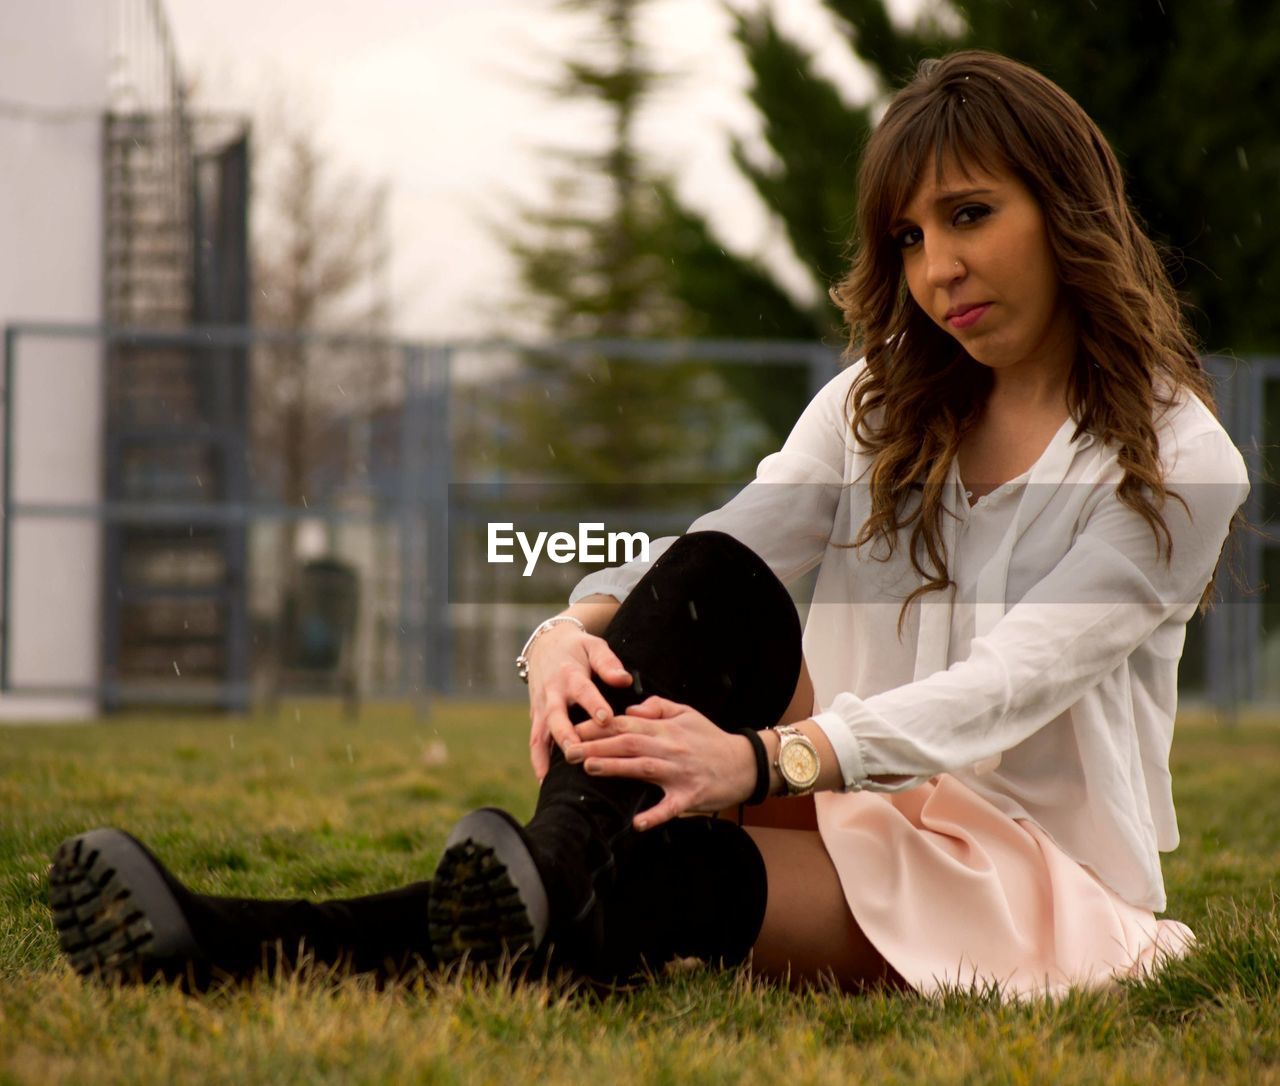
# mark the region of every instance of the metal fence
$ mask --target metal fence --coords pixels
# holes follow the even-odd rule
[[[108,708],[154,703],[235,708],[311,690],[377,698],[523,695],[509,663],[525,636],[580,573],[558,568],[530,594],[488,591],[479,549],[465,542],[491,508],[534,486],[573,489],[568,452],[597,443],[597,462],[615,473],[596,481],[599,504],[574,506],[586,516],[609,517],[615,496],[643,477],[669,493],[645,524],[673,535],[751,477],[757,460],[776,446],[775,435],[743,406],[742,383],[749,371],[791,418],[838,368],[838,352],[813,344],[750,342],[409,343],[349,336],[279,335],[229,326],[167,330],[25,323],[5,329],[3,524],[0,530],[0,691],[11,694],[87,697]],[[617,442],[639,434],[646,451]]]
[[[106,708],[152,703],[245,707],[302,692],[328,692],[356,698],[525,697],[510,663],[530,627],[559,608],[585,567],[568,562],[525,582],[485,564],[483,534],[497,512],[519,508],[523,529],[553,524],[569,500],[575,518],[674,535],[737,492],[813,394],[839,369],[838,351],[815,344],[771,342],[414,343],[344,336],[292,336],[223,326],[169,331],[28,323],[6,328],[4,343],[3,523],[0,529],[0,692],[84,697]],[[1280,606],[1261,587],[1280,566],[1279,510],[1265,457],[1271,435],[1280,425],[1280,359],[1213,360],[1224,420],[1248,459],[1256,482],[1246,513],[1261,531],[1241,537],[1239,580],[1221,579],[1219,606],[1192,626],[1181,674],[1184,696],[1224,706],[1279,699]],[[792,586],[803,612],[807,588]]]

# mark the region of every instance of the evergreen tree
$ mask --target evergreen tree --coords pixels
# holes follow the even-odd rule
[[[668,211],[675,204],[667,181],[644,168],[636,145],[636,122],[647,96],[664,77],[649,64],[637,34],[637,20],[646,0],[562,0],[562,8],[594,17],[596,32],[577,56],[566,59],[554,92],[562,96],[597,101],[609,117],[608,145],[599,152],[551,151],[559,166],[551,208],[523,206],[516,224],[499,230],[516,263],[524,308],[556,339],[632,339],[686,337],[697,331],[688,307],[668,288],[672,255],[665,250],[671,235]],[[515,433],[502,466],[515,473],[592,484],[667,482],[705,466],[720,440],[717,413],[704,405],[724,392],[722,384],[706,363],[629,361],[603,347],[598,351],[557,356],[528,352],[521,381],[506,390]],[[611,501],[650,503],[653,497],[620,490],[610,494]]]

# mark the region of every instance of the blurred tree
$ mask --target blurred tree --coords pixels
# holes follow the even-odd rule
[[[368,467],[379,424],[389,417],[402,383],[396,354],[385,345],[391,322],[386,186],[344,171],[320,139],[311,112],[293,90],[279,90],[254,129],[250,241],[253,325],[262,330],[295,334],[336,333],[353,338],[341,347],[299,339],[262,340],[253,350],[250,407],[251,487],[256,497],[301,509],[370,500]],[[274,534],[275,571],[262,582],[283,614],[299,586],[301,544],[299,519],[283,518]],[[331,544],[326,523],[318,542]]]
[[[638,36],[637,19],[647,0],[560,0],[562,9],[592,17],[593,31],[547,88],[558,98],[598,102],[608,121],[608,143],[601,151],[551,150],[546,153],[558,164],[548,207],[518,202],[514,220],[494,227],[515,259],[521,295],[516,306],[556,338],[623,339],[678,338],[708,333],[695,297],[687,302],[670,288],[673,274],[695,282],[703,271],[685,263],[682,245],[709,241],[705,225],[680,207],[669,180],[642,165],[636,143],[636,121],[653,89],[667,78],[650,66]],[[506,411],[515,431],[502,456],[502,467],[539,478],[555,477],[593,484],[664,482],[707,468],[730,420],[714,407],[732,376],[703,363],[683,362],[662,365],[626,360],[604,349],[568,357],[526,352],[522,382],[531,381],[543,395],[527,396],[527,384],[512,390]],[[755,291],[771,296],[778,289],[756,268]],[[610,495],[614,501],[642,500],[621,490]]]
[[[296,111],[281,111],[255,133],[251,244],[254,325],[265,329],[290,333],[335,332],[359,336],[387,336],[391,317],[386,275],[388,257],[385,187],[343,173],[321,144],[313,127]],[[354,345],[338,349],[288,340],[259,347],[252,401],[256,483],[273,497],[296,506],[314,502],[352,472],[363,471],[352,448],[367,431],[373,413],[388,399],[398,378],[391,354],[378,345]]]
[[[762,115],[766,139],[779,164],[761,168],[735,143],[734,160],[782,223],[798,258],[812,272],[817,296],[842,273],[856,199],[856,158],[878,105],[911,76],[918,59],[962,47],[988,48],[1018,58],[1051,76],[1080,102],[1112,140],[1129,175],[1131,198],[1156,238],[1176,254],[1173,274],[1209,349],[1274,350],[1280,338],[1280,311],[1259,302],[1280,278],[1280,246],[1275,245],[1274,196],[1280,182],[1280,136],[1271,120],[1280,108],[1280,23],[1266,0],[1200,5],[1150,0],[1128,5],[1079,5],[1058,0],[1011,6],[1006,0],[927,0],[909,25],[894,25],[882,0],[824,0],[857,58],[869,68],[880,88],[873,101],[847,105],[831,82],[815,72],[806,51],[780,33],[767,8],[735,14],[736,36],[752,73],[751,99]],[[675,281],[677,294],[702,310],[727,316],[707,320],[723,334],[754,334],[756,323],[738,316],[731,286],[725,297]],[[769,322],[790,328],[811,314],[779,293]],[[829,306],[817,308],[814,335],[831,335],[837,316]],[[736,271],[721,267],[715,281],[732,285],[759,272],[753,264]]]

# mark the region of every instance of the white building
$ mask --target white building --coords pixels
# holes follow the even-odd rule
[[[0,325],[9,329],[4,446],[7,453],[2,549],[3,650],[0,654],[0,719],[67,719],[94,716],[132,644],[130,631],[146,626],[148,600],[129,601],[122,588],[122,568],[149,569],[136,541],[147,532],[101,516],[102,502],[150,498],[151,494],[126,492],[136,479],[152,483],[160,469],[204,453],[179,446],[148,414],[167,389],[170,435],[181,430],[178,383],[191,377],[191,353],[111,343],[95,333],[67,334],[67,325],[91,330],[104,325],[179,328],[195,320],[243,320],[243,314],[225,312],[221,278],[211,289],[200,241],[225,209],[226,177],[248,177],[243,130],[236,159],[198,153],[160,0],[46,0],[0,5],[0,173],[5,179],[5,199],[0,201]],[[213,162],[205,199],[200,194],[201,162]],[[247,197],[243,182],[237,197],[241,221]],[[229,255],[243,261],[243,221],[237,251]],[[187,646],[174,644],[174,670]],[[193,445],[191,418],[183,440]]]

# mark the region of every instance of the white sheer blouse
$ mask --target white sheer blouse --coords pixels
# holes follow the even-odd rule
[[[948,772],[1013,818],[1029,818],[1127,900],[1159,912],[1166,905],[1159,856],[1179,843],[1168,762],[1177,700],[1176,677],[1187,625],[1216,565],[1232,516],[1250,490],[1244,461],[1208,407],[1188,394],[1156,423],[1168,487],[1187,503],[1170,498],[1162,510],[1173,543],[1170,561],[1143,517],[1119,500],[1117,452],[1066,422],[1030,470],[969,507],[955,464],[944,495],[944,539],[953,589],[925,594],[909,607],[898,637],[899,609],[922,578],[911,568],[905,537],[887,559],[882,545],[848,546],[871,510],[866,473],[872,460],[853,440],[845,409],[847,394],[863,365],[860,361],[838,374],[810,402],[781,449],[760,461],[755,479],[724,506],[695,520],[688,530],[724,530],[753,548],[785,584],[819,568],[802,640],[819,710],[814,718],[836,750],[846,790],[899,791]],[[570,603],[597,592],[624,599],[649,566],[633,562],[589,574],[572,589]],[[676,540],[666,536],[650,544],[650,563]],[[819,805],[840,804],[840,792],[815,796]],[[889,775],[906,778],[887,786],[868,778]]]

